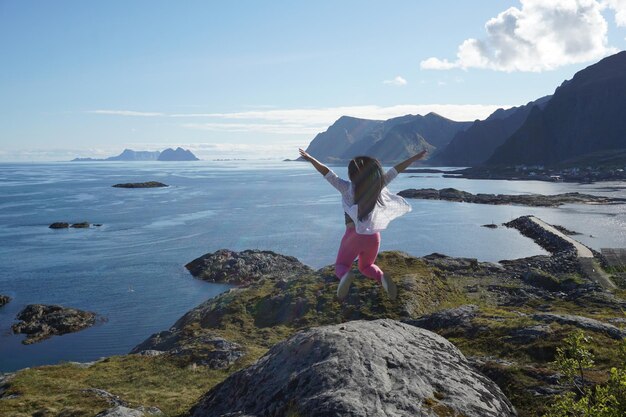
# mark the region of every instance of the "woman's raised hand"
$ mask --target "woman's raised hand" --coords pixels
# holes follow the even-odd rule
[[[299,148],[299,152],[302,158],[308,161],[311,161],[312,157],[305,151],[303,149]]]

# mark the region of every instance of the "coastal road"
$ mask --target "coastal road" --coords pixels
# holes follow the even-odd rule
[[[549,224],[538,218],[533,216],[529,216],[532,221],[547,231],[572,244],[577,251],[578,259],[584,274],[586,274],[589,278],[598,283],[604,288],[608,290],[613,290],[617,288],[610,278],[610,276],[600,269],[600,267],[595,263],[593,252],[586,246],[561,232]]]

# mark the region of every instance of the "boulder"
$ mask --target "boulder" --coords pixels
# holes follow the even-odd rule
[[[309,267],[303,264],[296,258],[275,253],[271,251],[251,250],[246,250],[242,252],[237,252],[225,249],[221,249],[213,253],[206,254],[192,261],[185,266],[194,277],[207,281],[233,284],[238,285],[248,285],[266,275],[270,275],[275,278],[287,278],[299,274],[313,271]]]
[[[315,328],[300,332],[271,348],[269,352],[253,365],[234,374],[208,392],[189,412],[194,417],[233,415],[244,416],[272,416],[295,415],[304,417],[341,415],[346,416],[429,416],[504,417],[517,415],[514,408],[495,383],[473,369],[458,349],[444,338],[429,331],[388,319],[370,321],[353,321],[342,324]]]
[[[54,229],[60,229],[69,228],[70,224],[66,222],[55,222],[51,224],[50,223],[49,228]]]
[[[26,344],[32,344],[48,338],[54,335],[60,335],[81,330],[91,326],[96,323],[96,314],[92,312],[63,307],[58,305],[52,305],[32,304],[27,306],[18,314],[17,319],[22,321],[12,326],[13,332],[26,334],[29,336],[21,343]]]

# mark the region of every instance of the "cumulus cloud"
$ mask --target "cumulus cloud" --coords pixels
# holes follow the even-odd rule
[[[394,86],[398,86],[398,87],[407,85],[407,80],[402,77],[398,75],[394,78],[390,80],[384,80],[382,84]]]
[[[606,7],[613,10],[615,13],[615,21],[617,25],[622,27],[626,27],[626,0],[604,0],[602,3],[603,7]]]
[[[560,66],[599,59],[617,51],[608,45],[607,33],[608,25],[601,11],[607,6],[623,12],[625,0],[607,0],[605,4],[597,0],[521,0],[521,9],[511,7],[488,21],[485,25],[487,37],[483,39],[466,39],[458,48],[456,61],[431,57],[421,62],[421,69],[445,70],[455,68],[483,68],[509,72],[516,71],[528,71],[537,72],[554,69]],[[616,13],[616,19],[623,19],[622,14]]]

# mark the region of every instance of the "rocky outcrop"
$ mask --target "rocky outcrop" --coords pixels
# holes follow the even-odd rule
[[[51,224],[50,224],[49,228],[54,229],[60,229],[69,228],[70,224],[66,222],[55,222]]]
[[[472,320],[477,316],[478,310],[478,306],[474,305],[465,305],[460,307],[444,310],[423,316],[415,320],[407,320],[405,323],[418,327],[433,331],[444,329],[459,328],[465,331],[467,331],[472,328]]]
[[[48,338],[54,335],[60,335],[78,331],[91,326],[96,323],[96,314],[92,312],[86,311],[54,305],[31,304],[27,306],[18,314],[17,319],[22,321],[13,325],[12,329],[14,333],[21,333],[29,335],[26,339],[21,342],[24,344],[30,344],[38,342]]]
[[[544,207],[556,207],[565,204],[579,204],[583,203],[604,204],[622,204],[626,203],[626,199],[592,195],[575,192],[552,195],[528,194],[516,195],[494,194],[474,194],[452,188],[445,188],[440,190],[430,188],[426,189],[411,189],[403,190],[397,194],[405,198],[423,199],[440,200],[481,204],[499,205],[510,204]]]
[[[12,299],[8,296],[0,294],[0,307],[5,306],[3,305],[8,304],[11,300]]]
[[[113,185],[112,187],[121,188],[150,188],[167,187],[169,186],[165,184],[160,182],[154,181],[147,181],[149,182],[135,183],[122,183]]]
[[[271,251],[249,250],[238,252],[222,249],[212,253],[206,254],[192,261],[185,266],[194,277],[207,281],[240,285],[247,285],[266,275],[270,275],[276,278],[287,278],[299,274],[312,271],[312,269],[300,262],[294,257],[277,254]]]
[[[190,412],[193,417],[233,415],[260,416],[296,415],[309,417],[334,415],[367,416],[394,415],[418,415],[423,416],[462,415],[468,417],[498,417],[517,416],[516,411],[495,383],[473,370],[459,350],[445,339],[429,331],[391,320],[386,319],[373,321],[355,321],[337,325],[315,328],[301,332],[275,346],[255,364],[234,374],[208,392]]]
[[[534,320],[545,322],[556,322],[563,325],[571,325],[586,330],[604,333],[613,338],[619,340],[626,338],[626,331],[610,324],[607,324],[597,320],[585,317],[573,315],[548,313],[537,313],[532,316]]]
[[[239,344],[228,341],[218,336],[210,334],[194,337],[190,337],[174,328],[167,331],[160,332],[153,335],[148,339],[137,346],[129,353],[134,354],[138,354],[146,356],[158,356],[162,354],[181,359],[184,363],[205,366],[211,369],[226,369],[238,360],[245,355],[245,349]]]

